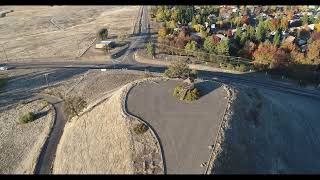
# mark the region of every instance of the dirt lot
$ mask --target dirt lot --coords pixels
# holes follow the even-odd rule
[[[203,96],[197,101],[191,103],[183,102],[172,96],[174,87],[179,83],[173,79],[168,81],[162,81],[155,83],[148,83],[142,84],[133,88],[128,95],[127,104],[128,111],[132,114],[142,119],[150,124],[154,128],[160,139],[164,152],[164,156],[167,169],[167,173],[172,174],[190,173],[195,174],[201,174],[204,170],[200,165],[208,160],[210,152],[208,146],[212,145],[219,128],[218,128],[224,112],[226,104],[226,93],[223,87],[219,84],[212,82],[199,82],[198,87],[202,90]]]
[[[0,160],[0,173],[2,174],[15,173],[32,174],[35,167],[36,161],[40,153],[40,149],[41,149],[52,125],[54,119],[53,116],[52,111],[48,112],[49,107],[42,108],[43,104],[39,101],[33,101],[26,104],[21,104],[4,112],[0,112]],[[36,120],[26,124],[17,124],[16,122],[20,116],[29,111],[33,112],[38,113],[38,117]]]
[[[318,155],[320,151],[320,144],[319,137],[320,133],[319,114],[320,101],[304,97],[279,93],[272,91],[267,91],[252,89],[245,87],[240,87],[235,94],[236,98],[229,113],[230,119],[223,125],[224,129],[219,136],[219,143],[217,146],[219,153],[215,161],[213,173],[221,174],[222,173],[230,173],[285,174],[290,174],[319,173],[320,163],[320,159]]]
[[[13,12],[8,13],[6,17],[0,18],[0,34],[3,34],[0,38],[0,44],[3,44],[9,60],[29,58],[58,57],[74,58],[84,51],[95,38],[97,30],[102,27],[108,27],[110,35],[116,35],[124,33],[131,34],[133,30],[135,19],[137,16],[139,6],[52,6],[2,6],[0,11],[8,11],[13,10]],[[5,53],[1,50],[0,57],[1,61],[5,60]]]

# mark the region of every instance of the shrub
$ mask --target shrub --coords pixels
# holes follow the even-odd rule
[[[181,85],[179,85],[175,87],[173,94],[174,97],[180,98],[180,93],[182,89],[181,90]]]
[[[35,116],[33,112],[29,112],[25,114],[20,117],[19,117],[18,121],[19,123],[23,124],[33,121],[35,118]]]
[[[244,72],[248,71],[248,67],[244,64],[240,64],[240,66],[237,66],[236,69],[237,71]]]
[[[228,63],[227,68],[229,70],[233,70],[234,68],[234,66],[232,64]]]
[[[87,106],[87,102],[83,99],[80,97],[67,97],[69,98],[65,99],[64,108],[64,112],[66,115],[68,119],[70,119],[75,116],[79,116],[79,113]]]
[[[141,123],[136,125],[135,125],[133,129],[135,133],[139,135],[144,133],[148,130],[148,126],[144,125],[146,124]]]
[[[199,99],[200,95],[200,93],[198,89],[196,88],[191,89],[193,90],[189,90],[187,91],[185,96],[183,100],[189,101],[193,101]],[[182,87],[183,86],[179,85],[175,87],[173,94],[173,96],[178,98],[180,99],[182,95],[181,93],[182,91]]]
[[[186,62],[179,60],[180,61],[176,61],[171,65],[169,67],[165,72],[164,75],[170,78],[181,78],[185,79],[189,77],[191,76],[189,75],[196,76],[195,74],[192,74],[192,72],[190,68],[188,66]]]
[[[106,40],[108,36],[108,32],[107,28],[103,28],[98,31],[98,36],[100,40]]]
[[[144,78],[147,78],[154,77],[154,76],[151,72],[147,71],[145,71],[143,75]]]
[[[184,100],[189,101],[194,101],[198,99],[199,99],[200,94],[198,89],[196,88],[193,89],[188,91],[186,95]]]
[[[49,105],[48,101],[44,100],[41,101],[42,107],[42,109],[48,106]]]

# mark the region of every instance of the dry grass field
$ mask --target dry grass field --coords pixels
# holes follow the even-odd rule
[[[13,61],[17,59],[33,59],[51,57],[57,57],[74,58],[84,51],[94,39],[99,28],[106,27],[109,29],[109,34],[116,35],[124,33],[131,34],[134,26],[135,20],[138,14],[139,6],[52,6],[1,6],[0,12],[14,10],[4,17],[0,19],[0,44],[2,44],[9,60]],[[1,62],[5,60],[5,53],[1,50],[0,56]]]
[[[52,112],[48,112],[49,108],[48,106],[41,110],[43,104],[39,100],[25,104],[21,104],[4,112],[0,112],[0,174],[9,174],[13,173],[24,174],[32,174],[35,167],[36,161],[40,153],[40,149],[41,149],[52,125],[53,121],[53,116]],[[26,124],[17,124],[16,122],[20,116],[29,111],[43,114],[39,118],[33,121]]]

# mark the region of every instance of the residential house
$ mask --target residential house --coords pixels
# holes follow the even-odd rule
[[[100,41],[100,42],[96,44],[95,48],[100,49],[106,48],[108,46],[112,48],[112,46],[113,48],[115,44],[114,41]]]

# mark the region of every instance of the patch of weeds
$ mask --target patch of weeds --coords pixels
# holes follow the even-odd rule
[[[155,77],[151,72],[147,71],[145,71],[143,75],[143,78],[148,78]]]
[[[134,132],[138,135],[145,133],[149,128],[149,127],[142,123],[138,123],[140,124],[135,125],[133,129]]]
[[[48,101],[44,100],[41,101],[42,107],[42,109],[48,106],[49,105]]]
[[[33,112],[29,112],[19,117],[18,122],[18,123],[23,124],[30,122],[33,122],[31,121],[35,120],[35,114]]]

